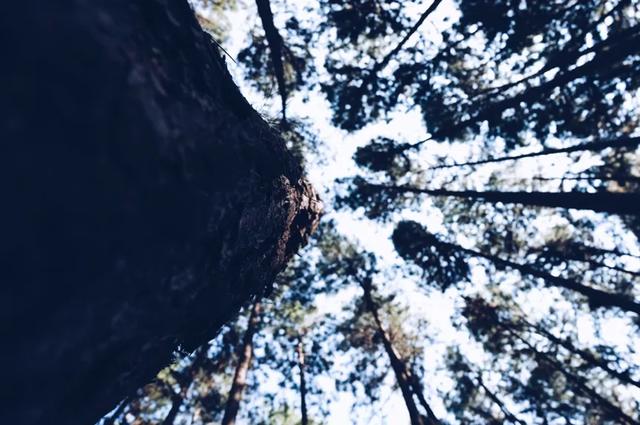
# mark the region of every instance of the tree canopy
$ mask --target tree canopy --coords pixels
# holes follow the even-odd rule
[[[102,424],[206,424],[218,422],[280,424],[348,423],[475,424],[640,424],[640,33],[640,2],[636,0],[520,0],[346,1],[222,0],[191,3],[203,26],[231,58],[226,63],[252,102],[258,103],[304,161],[311,180],[322,189],[326,213],[311,241],[263,296],[257,297],[206,346],[192,353],[176,353],[178,361],[103,418]],[[227,420],[231,403],[234,420]]]

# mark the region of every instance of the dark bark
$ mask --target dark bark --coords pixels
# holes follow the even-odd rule
[[[283,123],[287,122],[286,113],[286,101],[287,97],[283,61],[283,52],[284,42],[282,37],[275,26],[272,12],[269,0],[256,0],[256,4],[269,48],[270,57],[273,65],[279,93],[281,99],[282,117]]]
[[[470,249],[466,249],[458,245],[442,242],[437,242],[452,249],[461,251],[471,256],[484,258],[498,266],[516,270],[523,274],[542,279],[547,285],[559,287],[571,290],[579,293],[587,298],[590,306],[594,308],[601,307],[617,307],[624,311],[633,312],[640,315],[640,304],[629,297],[621,294],[608,292],[584,285],[573,280],[552,275],[527,264],[520,264],[491,255]]]
[[[559,177],[532,177],[533,180],[546,181],[586,181],[593,185],[597,180],[604,181],[616,182],[623,185],[630,182],[640,183],[640,176],[616,174],[618,175],[594,174],[583,174],[581,175],[571,175]]]
[[[173,425],[183,403],[184,399],[180,392],[173,392],[173,388],[169,388],[170,391],[172,391],[170,396],[171,402],[171,407],[169,412],[163,421],[161,425]]]
[[[396,46],[379,61],[378,60],[368,75],[368,78],[375,78],[379,72],[385,68],[388,64],[398,53],[424,22],[436,9],[438,7],[442,0],[433,0],[429,6],[422,14],[418,20],[407,32]],[[363,83],[363,88],[367,85]],[[366,80],[364,81],[371,82]]]
[[[381,337],[385,351],[388,357],[408,410],[410,421],[412,425],[438,425],[439,422],[425,400],[424,405],[428,416],[426,417],[420,413],[413,397],[415,393],[417,395],[415,384],[411,373],[393,346],[388,335],[385,331],[378,313],[378,308],[371,295],[372,285],[369,278],[361,283],[364,293],[364,299],[367,310],[372,316],[379,334]]]
[[[607,148],[616,148],[625,147],[632,148],[637,147],[640,143],[640,137],[624,137],[620,138],[607,140],[599,140],[562,148],[549,148],[536,152],[524,154],[501,157],[463,163],[458,163],[436,166],[428,168],[428,170],[433,170],[456,167],[472,166],[484,164],[516,160],[526,158],[542,156],[554,154],[575,152],[580,151],[600,151]]]
[[[487,395],[500,409],[505,417],[505,419],[513,423],[522,425],[526,425],[526,423],[513,414],[504,404],[500,398],[485,385],[480,374],[478,374],[477,379],[479,386],[484,390]]]
[[[393,192],[425,194],[443,197],[447,196],[491,203],[518,204],[532,206],[579,209],[616,214],[623,214],[636,215],[640,214],[640,193],[598,192],[594,193],[574,192],[512,192],[490,191],[479,191],[467,190],[457,191],[442,189],[423,189],[405,185],[397,186],[384,185],[367,183],[365,187]]]
[[[47,2],[29,1],[9,3],[0,16],[0,43],[8,60],[0,69],[2,92],[0,99],[0,181],[4,207],[0,209],[0,267],[3,283],[0,290],[0,318],[3,325],[3,364],[8,365],[3,375],[1,423],[24,424],[94,423],[125,397],[149,381],[169,362],[177,346],[189,351],[211,339],[251,296],[262,292],[306,238],[318,215],[317,198],[283,141],[251,107],[234,84],[217,49],[200,28],[186,0],[129,1],[113,0]]]
[[[627,38],[637,35],[638,29],[634,27],[628,28],[610,36],[606,39],[599,42],[588,48],[559,52],[548,60],[544,67],[532,74],[510,83],[505,84],[497,87],[491,87],[480,92],[476,95],[498,94],[518,85],[526,83],[535,78],[540,77],[548,71],[558,68],[564,71],[576,62],[579,58],[591,53],[600,52],[607,49],[616,48],[616,45],[627,42]],[[615,11],[624,2],[620,2],[611,12]]]
[[[129,399],[128,397],[123,400],[122,400],[118,406],[113,412],[112,414],[105,418],[101,424],[102,425],[114,425],[116,420],[123,414],[129,403]]]
[[[626,384],[633,385],[640,388],[640,382],[633,379],[628,371],[620,372],[610,367],[606,361],[597,358],[592,354],[584,350],[575,347],[572,342],[555,336],[552,333],[541,327],[528,322],[525,319],[524,324],[538,334],[544,337],[555,344],[563,347],[570,352],[578,356],[588,364],[591,368],[599,368]],[[505,326],[510,326],[514,329],[514,324],[500,322]]]
[[[571,371],[565,365],[560,363],[544,352],[540,351],[526,339],[511,329],[507,329],[512,335],[530,349],[536,359],[550,366],[562,374],[575,389],[591,400],[597,403],[606,411],[616,419],[616,423],[635,425],[640,424],[620,409],[620,408],[588,386],[586,380],[582,377]]]
[[[370,88],[370,86],[374,84],[378,77],[379,72],[383,70],[389,63],[401,50],[406,43],[425,21],[429,15],[434,12],[442,0],[434,0],[411,28],[407,32],[396,46],[380,60],[376,62],[372,68],[368,71],[367,71],[357,89],[356,93],[353,94],[353,98],[360,102],[362,97]],[[358,113],[354,111],[350,113]]]
[[[470,119],[459,120],[457,114],[448,121],[437,131],[432,134],[432,138],[452,137],[458,134],[463,130],[486,120],[493,121],[499,120],[502,113],[509,108],[519,108],[521,104],[530,104],[541,99],[553,90],[581,78],[590,76],[611,79],[616,75],[634,71],[632,65],[624,63],[624,59],[637,54],[640,50],[640,33],[637,28],[633,28],[629,35],[622,40],[614,47],[598,51],[593,59],[584,64],[560,73],[551,80],[529,88],[521,93],[490,102],[486,105],[477,105],[472,109]]]
[[[238,364],[235,371],[231,388],[226,403],[224,415],[221,424],[224,425],[231,425],[235,424],[240,405],[247,382],[247,378],[253,355],[253,338],[258,328],[260,320],[261,306],[259,301],[255,301],[252,307],[248,322],[247,328],[244,334],[242,344],[238,353]]]
[[[308,425],[308,417],[306,399],[306,392],[305,365],[305,359],[304,348],[301,340],[297,346],[296,352],[297,352],[298,365],[300,373],[300,391],[301,413],[301,425]]]
[[[640,277],[640,272],[636,272],[625,269],[620,267],[614,266],[610,266],[598,261],[590,259],[572,258],[567,258],[568,260],[572,260],[576,261],[585,262],[594,268],[603,268],[617,272],[627,274],[633,276]]]

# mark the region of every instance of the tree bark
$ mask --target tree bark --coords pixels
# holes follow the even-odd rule
[[[405,364],[391,343],[388,335],[384,329],[378,313],[377,306],[374,301],[371,294],[372,286],[371,281],[368,279],[361,284],[363,289],[366,308],[373,317],[375,324],[382,339],[385,351],[388,357],[408,410],[410,420],[412,425],[438,425],[439,423],[427,405],[427,412],[430,417],[426,417],[419,412],[416,404],[413,398],[415,389],[412,384],[412,377]]]
[[[408,193],[427,194],[433,196],[465,198],[471,200],[491,203],[518,204],[532,206],[581,209],[616,214],[623,214],[636,215],[640,214],[640,194],[636,193],[601,192],[592,193],[574,192],[512,192],[490,191],[479,191],[467,190],[457,191],[442,189],[423,189],[405,185],[397,186],[384,185],[367,183],[366,188]]]
[[[540,151],[524,154],[501,157],[463,163],[458,163],[436,166],[428,168],[428,170],[433,170],[458,167],[472,166],[499,162],[510,161],[527,158],[563,153],[568,153],[580,151],[600,151],[607,148],[616,148],[625,147],[632,148],[637,147],[640,143],[640,137],[625,137],[615,139],[603,140],[599,140],[575,145],[564,148],[547,148]]]
[[[259,301],[255,301],[252,307],[248,322],[247,328],[244,334],[241,349],[239,352],[238,361],[233,380],[226,404],[224,415],[222,421],[222,425],[231,425],[235,424],[237,415],[244,390],[247,384],[247,377],[253,355],[253,337],[258,327],[260,319],[261,306]]]
[[[557,337],[545,329],[537,325],[535,325],[523,319],[524,325],[530,328],[534,332],[544,337],[555,344],[563,347],[570,352],[578,356],[593,368],[599,368],[626,384],[633,385],[640,388],[640,381],[634,380],[628,371],[620,372],[612,368],[605,360],[597,358],[592,354],[576,347],[568,340]],[[513,328],[518,325],[511,323],[500,323],[504,326],[509,326]]]
[[[484,121],[496,121],[500,119],[502,113],[509,108],[519,108],[522,103],[529,104],[538,101],[554,89],[562,86],[587,76],[597,76],[604,79],[610,79],[619,74],[627,72],[635,72],[632,66],[624,63],[624,59],[637,54],[640,49],[640,33],[633,31],[626,37],[618,41],[616,46],[596,52],[594,58],[586,63],[560,73],[550,80],[529,88],[521,93],[494,101],[490,101],[485,105],[469,105],[470,118],[459,120],[459,116],[455,114],[439,128],[433,132],[432,138],[454,137],[465,129]]]
[[[520,264],[491,255],[470,249],[466,249],[458,245],[448,243],[439,241],[438,243],[448,247],[465,253],[471,256],[485,258],[496,265],[516,270],[521,273],[542,279],[546,284],[571,290],[580,293],[588,299],[589,304],[593,307],[617,307],[624,311],[633,312],[640,315],[640,304],[636,302],[631,298],[621,294],[608,292],[587,286],[572,280],[552,275],[527,264]]]
[[[513,414],[505,405],[500,398],[485,385],[480,373],[477,373],[477,380],[479,385],[485,392],[490,399],[499,407],[503,414],[506,420],[510,421],[513,423],[521,425],[526,425],[526,423]]]
[[[511,333],[514,337],[521,341],[533,354],[537,360],[546,363],[556,370],[563,374],[569,383],[573,385],[575,389],[582,393],[590,399],[600,404],[603,409],[609,412],[620,421],[616,423],[635,425],[640,424],[620,409],[620,408],[588,386],[584,378],[576,374],[569,371],[565,365],[561,364],[546,353],[540,351],[526,339],[511,329],[507,328],[507,331]]]
[[[306,399],[306,391],[305,368],[305,358],[304,349],[302,341],[299,342],[296,349],[298,361],[298,365],[300,372],[300,391],[301,413],[301,425],[308,425],[308,417]]]
[[[282,122],[286,124],[286,101],[287,97],[286,86],[284,75],[283,56],[283,52],[284,42],[282,37],[274,24],[274,19],[269,0],[256,0],[256,4],[269,48],[270,57],[273,65],[279,93],[281,99],[282,117]]]
[[[9,3],[0,17],[2,53],[11,60],[0,68],[3,93],[0,97],[0,182],[4,205],[0,210],[0,267],[3,283],[0,290],[0,317],[3,328],[2,364],[9,365],[3,374],[1,423],[27,424],[94,423],[128,394],[151,380],[170,361],[174,349],[192,350],[210,339],[252,295],[261,293],[313,230],[320,210],[317,197],[281,137],[254,111],[235,86],[216,47],[198,25],[186,0],[114,0],[43,2],[30,0]]]

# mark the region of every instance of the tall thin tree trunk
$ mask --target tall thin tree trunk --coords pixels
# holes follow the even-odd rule
[[[303,344],[302,340],[300,340],[296,348],[297,357],[298,361],[298,365],[300,373],[300,389],[301,421],[301,425],[308,425],[308,417],[306,399],[306,392],[305,365],[305,356]]]
[[[477,251],[464,248],[458,245],[439,241],[438,243],[448,247],[465,253],[471,256],[484,258],[499,266],[510,268],[518,271],[522,274],[525,274],[542,279],[546,284],[571,290],[579,293],[585,296],[588,300],[590,305],[594,307],[617,307],[624,311],[633,312],[640,315],[640,304],[636,302],[627,296],[615,293],[611,293],[584,285],[573,280],[555,276],[543,271],[541,271],[530,265],[517,263]]]
[[[269,0],[256,0],[256,4],[268,44],[271,61],[273,65],[279,93],[281,100],[282,120],[285,124],[287,120],[286,115],[286,100],[287,96],[286,89],[286,84],[284,75],[283,54],[284,42],[282,37],[275,26],[273,14]]]
[[[529,348],[537,359],[542,361],[561,373],[569,382],[573,384],[575,388],[589,398],[596,401],[606,410],[618,418],[619,422],[631,425],[639,425],[639,422],[636,421],[607,399],[588,386],[584,378],[568,371],[566,366],[558,363],[555,359],[551,358],[547,353],[539,351],[532,343],[512,329],[507,328],[507,331]]]
[[[479,385],[485,392],[489,397],[500,409],[503,413],[506,419],[514,423],[522,425],[526,425],[526,423],[513,414],[504,404],[497,395],[486,386],[484,382],[480,373],[477,373],[477,380]]]
[[[600,151],[607,148],[636,147],[640,144],[640,137],[623,137],[619,138],[606,140],[599,140],[575,145],[564,148],[547,148],[540,151],[523,154],[500,157],[462,163],[448,164],[430,167],[426,170],[433,170],[457,167],[471,166],[515,160],[526,158],[536,157],[564,153],[568,153],[582,151]]]
[[[579,209],[618,214],[640,215],[640,193],[598,192],[594,193],[572,192],[517,192],[483,191],[464,190],[460,191],[441,189],[425,189],[404,185],[397,186],[389,185],[366,183],[364,188],[385,191],[405,193],[427,194],[433,196],[444,197],[448,196],[492,203],[518,204],[532,206]]]
[[[610,266],[598,261],[590,259],[572,258],[567,259],[581,262],[585,262],[594,267],[599,268],[603,268],[617,272],[626,274],[637,277],[640,277],[640,272],[631,271],[620,267],[614,266]]]
[[[348,116],[347,120],[340,123],[345,129],[354,129],[360,126],[356,122],[356,117],[360,112],[362,105],[358,103],[371,87],[377,83],[378,75],[401,50],[406,43],[425,21],[436,9],[442,0],[433,0],[417,21],[405,34],[392,50],[387,53],[382,59],[377,61],[370,70],[363,71],[362,79],[359,86],[355,87],[353,93],[350,94],[350,98],[355,99],[356,103],[350,103],[350,109],[346,110]]]
[[[171,398],[171,407],[169,412],[165,418],[162,422],[162,425],[173,425],[182,405],[184,401],[184,397],[182,395],[180,390],[176,393],[170,385],[168,385],[168,388],[171,393],[170,400]]]
[[[548,60],[547,64],[537,71],[530,75],[500,86],[488,88],[477,93],[474,97],[490,94],[499,94],[495,92],[503,92],[513,87],[527,82],[555,68],[558,68],[563,71],[575,63],[576,60],[590,53],[597,52],[607,49],[614,48],[618,44],[625,41],[627,36],[632,36],[637,32],[637,28],[628,28],[612,35],[588,48],[575,49],[571,51],[566,51],[558,52],[556,56]],[[622,0],[614,9],[614,10],[624,4]]]
[[[376,62],[373,68],[369,73],[362,86],[366,89],[367,84],[377,77],[378,72],[384,69],[389,62],[394,58],[406,43],[416,32],[424,22],[438,7],[442,0],[433,0],[426,10],[422,13],[420,17],[414,24],[405,34],[398,44],[379,61]]]
[[[385,330],[380,319],[377,306],[372,297],[372,284],[370,278],[366,278],[361,285],[364,292],[364,298],[367,309],[373,317],[376,327],[382,339],[385,351],[388,357],[405,402],[412,425],[435,425],[440,424],[433,414],[427,404],[427,413],[430,417],[426,417],[420,413],[413,397],[415,389],[412,384],[411,375],[402,359],[393,346],[388,335]]]
[[[619,40],[615,48],[605,49],[598,51],[593,59],[581,65],[564,72],[560,72],[553,79],[529,88],[524,92],[483,105],[476,105],[476,109],[471,111],[471,118],[459,120],[459,116],[455,114],[439,128],[432,133],[434,138],[454,136],[463,130],[486,120],[493,121],[498,119],[504,111],[510,108],[519,108],[521,103],[532,103],[545,96],[554,89],[583,77],[599,73],[602,78],[606,77],[610,78],[621,72],[633,72],[632,68],[623,63],[624,59],[640,52],[640,33],[634,31],[623,40]]]
[[[222,422],[222,425],[234,425],[238,413],[244,390],[247,384],[247,377],[253,354],[253,337],[258,327],[260,319],[261,306],[259,300],[256,300],[252,307],[248,322],[247,328],[244,334],[241,348],[239,352],[239,357],[232,384],[228,397]]]
[[[590,353],[575,347],[570,341],[557,337],[547,330],[537,325],[531,323],[524,319],[522,319],[524,325],[530,328],[534,332],[544,337],[555,344],[560,346],[572,353],[578,356],[592,367],[601,369],[608,373],[622,382],[640,388],[640,382],[632,378],[628,371],[620,372],[610,367],[606,361],[597,358]],[[505,323],[501,321],[499,324],[514,328],[518,325],[511,322]]]

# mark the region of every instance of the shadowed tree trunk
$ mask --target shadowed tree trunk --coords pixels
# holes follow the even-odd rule
[[[402,49],[406,43],[417,31],[424,22],[436,9],[442,0],[434,0],[421,15],[414,25],[410,28],[392,50],[374,64],[370,70],[364,71],[362,80],[358,86],[352,87],[352,93],[350,93],[351,102],[348,102],[350,109],[348,109],[348,118],[339,124],[343,129],[353,130],[362,126],[357,123],[357,117],[363,107],[362,100],[365,94],[378,84],[378,75]]]
[[[522,342],[531,352],[538,362],[545,363],[554,369],[560,372],[575,389],[594,401],[594,404],[598,404],[606,411],[615,418],[616,422],[622,424],[638,425],[640,424],[620,409],[620,408],[588,386],[586,379],[570,371],[567,367],[551,357],[545,352],[540,351],[526,339],[511,329],[507,328],[507,332],[511,333],[514,337]]]
[[[364,299],[367,310],[373,317],[378,332],[381,337],[385,351],[388,357],[408,410],[410,420],[412,425],[439,425],[439,422],[425,400],[423,407],[426,409],[428,417],[426,417],[419,412],[413,396],[418,393],[411,373],[393,346],[388,335],[384,329],[379,315],[377,306],[371,295],[372,285],[370,278],[367,278],[361,285],[364,292]],[[421,403],[424,399],[420,394]]]
[[[228,396],[222,421],[222,425],[231,425],[235,424],[241,400],[242,400],[244,390],[247,384],[247,377],[253,355],[253,337],[257,330],[260,319],[261,306],[259,301],[255,301],[253,305],[249,318],[247,328],[244,334],[241,349],[239,350],[238,363],[235,372],[231,388]]]
[[[393,192],[425,194],[433,196],[447,196],[491,203],[519,204],[533,206],[581,209],[608,213],[636,215],[640,214],[640,194],[636,193],[602,192],[591,193],[577,192],[517,192],[483,191],[464,190],[458,191],[442,189],[423,189],[404,185],[396,186],[366,183],[361,188]]]
[[[0,16],[1,46],[11,61],[0,68],[3,87],[0,102],[0,179],[3,207],[0,211],[0,270],[3,282],[0,291],[0,318],[3,325],[3,376],[1,423],[32,424],[93,423],[169,363],[176,347],[189,351],[214,337],[217,330],[253,295],[261,293],[305,241],[320,213],[318,199],[282,140],[249,105],[234,84],[217,49],[198,25],[186,0],[114,0],[43,2],[31,0],[11,3]]]
[[[573,354],[580,357],[583,360],[592,368],[599,368],[626,384],[633,385],[640,388],[640,382],[634,379],[628,370],[621,372],[614,369],[604,360],[585,350],[577,348],[570,340],[557,337],[549,331],[522,318],[521,317],[522,325],[505,319],[497,319],[496,322],[501,327],[515,331],[522,327],[528,328],[533,332],[547,339],[555,344],[564,348]]]
[[[281,99],[282,119],[283,124],[286,124],[286,98],[287,100],[286,86],[284,74],[283,55],[284,42],[282,37],[274,24],[274,19],[269,0],[256,0],[257,9],[268,44],[270,57],[274,68],[274,72],[278,87],[278,91]]]
[[[300,391],[301,413],[301,425],[308,425],[308,417],[306,399],[306,391],[305,368],[305,357],[303,344],[301,339],[296,348],[296,352],[298,361],[298,365],[300,373]]]
[[[496,404],[504,415],[505,419],[513,423],[521,425],[526,425],[526,423],[513,414],[505,405],[503,401],[492,391],[486,386],[484,382],[480,373],[476,372],[476,377],[477,385],[481,387],[492,402]]]
[[[463,163],[446,164],[427,168],[427,170],[433,170],[456,167],[461,167],[516,160],[520,159],[564,153],[568,153],[582,151],[600,151],[609,148],[622,148],[620,147],[635,148],[640,144],[640,137],[625,137],[616,139],[602,140],[598,140],[575,145],[564,148],[547,148],[540,151],[530,153],[494,158]]]
[[[522,264],[501,258],[497,256],[466,248],[459,245],[443,241],[426,230],[421,224],[411,221],[401,221],[394,231],[392,238],[395,248],[401,257],[414,261],[424,254],[424,249],[438,248],[438,252],[442,252],[463,254],[469,257],[476,257],[488,260],[498,268],[506,268],[518,271],[520,274],[542,279],[545,285],[558,287],[574,291],[586,297],[590,306],[594,308],[604,307],[608,308],[617,307],[624,311],[640,314],[640,304],[630,296],[620,293],[613,293],[585,285],[577,281],[553,275],[528,264]]]

